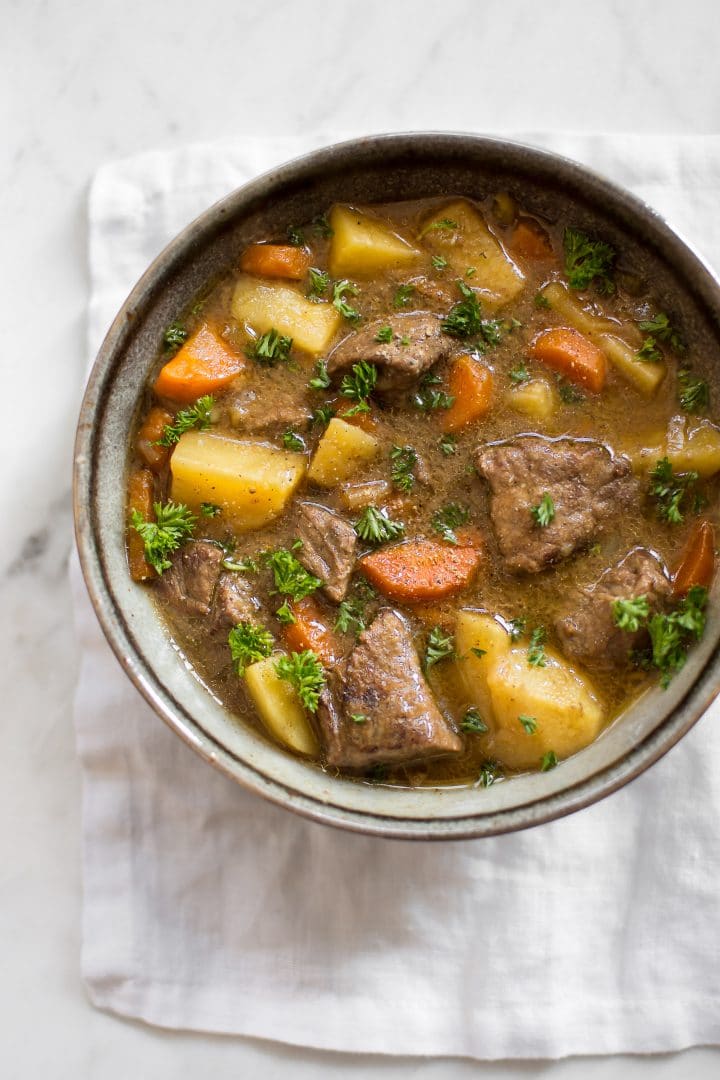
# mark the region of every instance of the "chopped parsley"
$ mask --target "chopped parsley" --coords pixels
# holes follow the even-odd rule
[[[650,319],[638,321],[638,326],[641,331],[666,344],[676,353],[682,355],[686,350],[685,341],[672,324],[667,314],[659,311]]]
[[[359,724],[363,724],[367,722],[369,718],[365,714],[359,713],[351,713],[350,718],[353,723]]]
[[[455,651],[453,637],[445,632],[440,626],[434,626],[428,635],[424,657],[423,666],[426,671],[439,662],[455,655]]]
[[[652,336],[648,336],[636,353],[637,358],[646,362],[660,362],[663,358],[663,354],[657,347],[656,341]]]
[[[281,548],[265,554],[264,559],[274,578],[275,592],[288,595],[296,602],[315,591],[323,585],[323,581],[309,573],[292,552],[286,549]]]
[[[164,504],[156,502],[152,505],[156,521],[147,521],[137,510],[133,510],[131,517],[132,526],[142,538],[144,545],[144,552],[146,560],[156,571],[160,575],[172,565],[168,556],[179,548],[183,542],[192,535],[196,519],[187,506],[169,501]]]
[[[308,383],[309,388],[315,390],[323,390],[328,388],[331,383],[327,367],[327,362],[321,359],[316,362],[315,373]]]
[[[443,271],[447,268],[448,264],[448,260],[440,255],[432,255],[431,261],[433,268],[438,271]]]
[[[330,277],[328,272],[312,267],[308,269],[309,283],[308,296],[312,298],[319,299],[325,295],[330,286]]]
[[[408,305],[415,291],[415,286],[408,283],[399,286],[394,293],[393,302],[394,309],[400,309]]]
[[[209,518],[213,518],[221,514],[222,508],[216,504],[208,502],[201,502],[200,507],[200,511],[202,515]]]
[[[544,627],[540,626],[533,629],[530,639],[527,656],[528,664],[534,667],[545,667],[547,664],[547,658],[545,653],[544,644],[546,637],[546,631]]]
[[[537,527],[546,527],[550,525],[554,519],[556,514],[556,510],[554,502],[549,493],[545,492],[541,498],[540,503],[530,508],[530,512]]]
[[[521,714],[517,717],[519,722],[522,726],[527,735],[531,735],[536,734],[538,725],[536,718],[525,714]]]
[[[404,534],[404,523],[391,520],[386,512],[369,505],[363,511],[359,519],[355,522],[354,527],[357,534],[364,541],[374,544],[381,544],[397,539]]]
[[[303,231],[299,227],[290,225],[286,230],[286,234],[288,241],[292,246],[301,247],[305,246],[305,239]]]
[[[451,456],[457,453],[457,441],[455,435],[447,434],[439,438],[438,447],[443,455],[447,456]]]
[[[179,322],[174,321],[165,330],[163,336],[163,345],[165,353],[176,352],[188,338],[188,332]]]
[[[469,518],[469,508],[462,504],[453,502],[435,511],[432,517],[431,522],[433,529],[447,542],[456,545],[458,544],[457,536],[454,530],[458,527],[466,524]]]
[[[368,412],[370,407],[367,400],[371,394],[377,381],[378,373],[376,366],[365,361],[360,361],[352,365],[351,373],[346,373],[341,382],[340,394],[356,403],[352,408],[342,415],[349,416],[361,412]]]
[[[243,677],[248,666],[269,656],[274,648],[274,639],[272,634],[264,628],[249,621],[244,621],[230,631],[227,639],[235,669],[239,677]]]
[[[314,426],[327,427],[330,421],[335,416],[335,409],[331,404],[327,403],[325,405],[317,407],[313,413],[312,418],[312,423]]]
[[[540,765],[540,772],[547,772],[557,767],[558,761],[556,754],[553,750],[548,750],[542,757]]]
[[[649,616],[649,604],[646,595],[641,595],[636,597],[624,599],[620,598],[611,601],[613,622],[620,629],[632,633],[637,632],[646,622]]]
[[[334,235],[334,231],[330,225],[326,215],[324,214],[318,214],[312,221],[311,225],[313,234],[321,238],[328,239]]]
[[[275,612],[276,617],[281,624],[286,625],[290,625],[296,623],[296,618],[287,600],[285,600],[281,606]]]
[[[521,617],[512,620],[509,624],[509,634],[512,642],[516,642],[525,634],[526,630],[527,620]]]
[[[443,231],[456,231],[459,227],[457,222],[449,218],[445,218],[437,221],[433,222],[426,227],[424,231],[425,233],[436,230]]]
[[[520,385],[530,380],[530,373],[524,362],[510,369],[509,374],[510,381],[516,385]]]
[[[283,362],[288,360],[293,341],[291,337],[281,335],[275,328],[271,328],[246,348],[246,355],[261,364],[271,366],[278,362]]]
[[[460,724],[460,728],[463,732],[475,734],[480,734],[485,733],[489,730],[488,726],[481,717],[476,707],[471,706],[467,708]]]
[[[417,463],[417,454],[413,447],[407,445],[401,446],[395,445],[390,449],[391,467],[391,478],[394,486],[404,492],[409,492],[413,487],[416,479],[413,471]]]
[[[577,404],[585,401],[584,395],[571,383],[561,377],[558,381],[558,390],[561,400],[565,404]]]
[[[600,240],[594,240],[583,231],[566,227],[564,234],[565,270],[569,285],[574,289],[585,289],[594,281],[600,292],[606,294],[614,292],[615,288],[612,276],[616,253],[610,245]]]
[[[534,298],[533,302],[535,307],[539,309],[549,309],[551,306],[550,302],[546,296],[542,293],[537,293]]]
[[[701,413],[709,407],[710,399],[708,383],[704,380],[694,376],[689,369],[683,368],[678,371],[677,377],[679,394],[678,399],[683,409],[690,413]]]
[[[292,685],[305,709],[310,712],[316,712],[320,697],[325,687],[326,683],[324,670],[319,658],[312,650],[304,650],[300,652],[292,652],[287,656],[281,656],[275,664],[275,669],[278,675]]]
[[[193,428],[204,430],[211,426],[210,414],[214,405],[214,398],[209,395],[204,395],[197,400],[195,404],[179,411],[175,416],[172,424],[166,425],[161,438],[158,442],[159,446],[169,447],[177,443],[184,433]]]
[[[488,788],[494,784],[502,775],[500,766],[495,761],[487,761],[482,764],[478,778],[474,786]]]
[[[285,449],[296,452],[304,452],[306,448],[303,439],[292,429],[287,429],[282,436],[283,445]]]
[[[483,325],[480,304],[476,295],[470,286],[466,285],[462,280],[457,280],[457,285],[463,299],[455,304],[441,324],[442,331],[450,336],[461,339],[465,339],[475,335],[481,333]]]
[[[706,621],[707,588],[700,586],[694,586],[689,591],[686,597],[680,601],[676,609],[668,614],[654,614],[647,623],[651,641],[651,664],[661,672],[661,686],[666,689],[673,675],[683,667],[686,661],[689,645],[703,637]]]
[[[258,573],[260,568],[256,560],[251,557],[237,561],[230,558],[223,559],[222,567],[229,571],[235,572]]]
[[[349,304],[346,299],[347,296],[356,296],[358,293],[358,287],[348,280],[344,279],[339,281],[334,282],[332,288],[332,304],[341,315],[350,322],[355,324],[359,322],[362,317],[360,312]]]
[[[439,385],[443,384],[441,378],[431,372],[427,372],[420,380],[420,388],[413,398],[414,406],[426,413],[440,408],[449,409],[455,400],[454,396],[442,390],[434,389]]]
[[[377,333],[375,336],[374,341],[380,343],[390,343],[393,338],[393,331],[391,325],[384,325],[378,329]]]
[[[675,473],[668,458],[664,457],[658,461],[650,473],[650,494],[656,499],[658,516],[670,524],[679,524],[683,522],[691,489],[699,478],[698,472]]]
[[[343,600],[339,605],[334,629],[342,633],[347,633],[351,631],[358,635],[365,629],[365,603],[358,597]]]

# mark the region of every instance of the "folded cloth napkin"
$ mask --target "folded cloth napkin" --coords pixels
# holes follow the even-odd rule
[[[341,832],[300,819],[243,790],[205,764],[165,727],[127,681],[102,637],[74,566],[74,590],[82,663],[75,707],[78,746],[84,774],[84,915],[82,968],[95,1005],[160,1025],[248,1035],[343,1051],[501,1058],[673,1050],[720,1041],[720,718],[714,707],[671,753],[633,784],[586,811],[524,833],[470,842],[424,844],[387,841]],[[145,155],[103,167],[95,178],[90,199],[90,355],[133,282],[170,237],[211,202],[260,171],[329,139],[250,139]],[[647,199],[720,266],[720,138],[534,136],[525,138],[587,163]]]

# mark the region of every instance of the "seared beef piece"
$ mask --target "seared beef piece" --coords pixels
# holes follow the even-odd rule
[[[555,626],[564,653],[570,658],[592,666],[604,668],[619,667],[626,664],[631,650],[641,648],[648,642],[648,634],[645,628],[633,633],[618,629],[613,620],[612,602],[617,599],[629,599],[645,595],[652,613],[665,609],[671,595],[671,584],[658,560],[645,548],[635,548],[615,566],[605,571],[593,585],[579,588],[569,600],[565,612],[556,619]]]
[[[490,510],[500,549],[509,570],[516,572],[538,572],[591,542],[623,512],[639,499],[639,489],[626,460],[615,458],[605,446],[588,440],[550,439],[534,436],[520,436],[510,441],[480,447],[474,456],[478,472],[488,480],[492,492]],[[530,509],[540,504],[546,492],[553,501],[555,516],[548,526],[537,526]]]
[[[225,632],[242,622],[258,622],[257,614],[260,608],[260,603],[253,595],[248,581],[237,572],[224,572],[218,579],[212,604],[210,630]]]
[[[297,534],[303,543],[296,556],[306,569],[324,582],[324,591],[330,599],[337,603],[343,600],[354,567],[357,543],[357,537],[353,527],[337,515],[322,506],[310,503],[302,503],[298,509]]]
[[[369,627],[362,632],[348,660],[343,682],[325,690],[318,711],[318,720],[328,765],[359,769],[378,763],[400,763],[462,751],[462,739],[452,731],[441,714],[422,673],[410,633],[405,623],[397,613],[387,608],[381,611]]]
[[[404,390],[412,386],[423,373],[449,354],[448,338],[442,334],[440,318],[428,313],[397,315],[375,321],[364,329],[347,336],[328,357],[328,371],[331,377],[339,379],[357,362],[365,361],[378,366],[377,390],[381,392]],[[378,330],[386,325],[391,327],[393,338],[389,343],[375,341]],[[402,345],[402,339],[408,339],[408,344]]]
[[[207,615],[210,610],[221,564],[225,556],[221,547],[207,541],[189,541],[181,546],[171,557],[172,566],[163,573],[158,582],[157,586],[166,599],[189,614]]]
[[[225,405],[229,421],[241,433],[256,434],[293,427],[302,427],[308,423],[312,416],[312,410],[297,398],[297,391],[274,387],[272,393],[272,407],[250,387],[245,387],[236,393],[227,395]]]

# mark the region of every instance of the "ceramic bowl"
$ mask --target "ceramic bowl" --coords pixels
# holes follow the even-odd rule
[[[208,281],[235,264],[244,244],[283,231],[288,221],[308,220],[334,202],[367,203],[455,193],[481,198],[493,190],[515,191],[528,209],[541,209],[549,192],[559,192],[596,215],[609,238],[624,233],[647,247],[674,277],[694,307],[698,323],[717,338],[720,324],[720,288],[707,267],[655,212],[630,194],[573,162],[521,144],[463,134],[412,133],[359,139],[319,150],[263,175],[215,204],[174,239],[140,279],[113,323],[96,359],[82,405],[76,441],[74,500],[77,542],[86,583],[100,623],[127,675],[170,728],[208,762],[254,792],[317,821],[386,837],[429,839],[481,837],[529,827],[569,813],[607,796],[650,766],[689,730],[719,691],[717,603],[711,605],[707,633],[667,692],[654,688],[607,729],[597,741],[550,772],[523,776],[487,788],[397,789],[334,777],[286,752],[234,718],[183,663],[153,605],[150,591],[133,584],[128,575],[124,544],[126,441],[142,397],[149,364],[157,354],[164,330]]]

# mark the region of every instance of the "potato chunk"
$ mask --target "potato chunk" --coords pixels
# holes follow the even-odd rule
[[[332,277],[368,277],[379,271],[395,268],[403,268],[416,262],[421,256],[421,252],[393,230],[388,223],[349,206],[336,205],[331,210],[329,220],[333,233],[329,254],[329,270]]]
[[[308,472],[308,479],[321,486],[330,488],[341,482],[348,480],[362,470],[366,464],[374,458],[378,450],[378,442],[376,438],[358,427],[353,426],[338,418],[332,418],[318,445]]]
[[[696,471],[702,479],[711,477],[720,470],[720,430],[708,420],[701,420],[693,425],[685,416],[675,416],[669,423],[667,433],[666,453],[675,471],[680,472]]]
[[[458,200],[443,206],[423,223],[422,238],[425,245],[432,251],[443,256],[457,275],[463,277],[470,267],[475,271],[470,283],[487,303],[498,305],[510,302],[524,286],[524,275],[507,254],[499,241],[491,232],[478,211],[466,200]],[[443,227],[443,223],[452,223],[452,227]]]
[[[602,334],[596,338],[596,343],[600,347],[612,364],[625,379],[630,382],[644,395],[650,396],[655,392],[667,373],[667,364],[663,361],[645,361],[638,357],[637,350],[632,348],[623,340],[616,335]]]
[[[561,316],[568,326],[592,338],[600,334],[611,333],[617,333],[621,328],[621,324],[617,321],[593,313],[587,310],[570,291],[565,285],[558,281],[553,281],[540,290],[540,294],[549,305],[551,309]]]
[[[263,723],[269,732],[281,743],[299,754],[315,757],[320,753],[317,740],[307,715],[294,689],[289,682],[278,675],[275,666],[280,654],[274,655],[249,666],[245,673],[246,685]]]
[[[506,397],[507,403],[515,410],[535,419],[547,419],[556,409],[556,396],[552,387],[544,379],[536,379],[528,382],[509,391]]]
[[[221,507],[222,512],[235,528],[246,531],[262,527],[280,514],[305,473],[306,461],[303,455],[280,450],[262,443],[237,440],[207,432],[190,431],[183,435],[176,446],[171,459],[171,496],[174,501],[184,503],[197,510],[202,502],[209,502]]]
[[[497,620],[490,615],[470,610],[461,610],[457,617],[455,640],[458,668],[469,702],[477,707],[486,723],[491,724],[495,718],[487,683],[487,676],[490,668],[509,651],[511,643],[509,635]],[[474,649],[482,652],[481,657]]]
[[[487,669],[487,686],[491,700],[495,723],[489,739],[489,754],[510,768],[523,769],[537,768],[546,752],[553,750],[558,758],[569,757],[596,739],[603,723],[603,709],[588,679],[549,648],[545,649],[546,667],[535,667],[528,663],[527,647],[515,647]],[[527,734],[519,716],[531,717],[536,724],[535,733]]]
[[[291,337],[296,348],[314,356],[326,352],[343,319],[339,312],[329,303],[312,303],[296,287],[260,280],[242,275],[236,283],[231,306],[233,317],[247,328],[256,334],[261,335],[274,328],[282,335]]]

